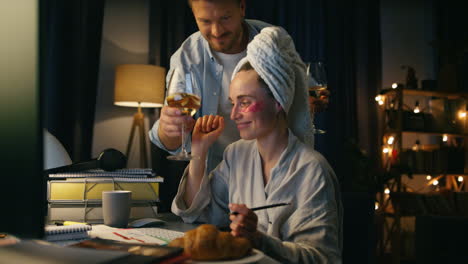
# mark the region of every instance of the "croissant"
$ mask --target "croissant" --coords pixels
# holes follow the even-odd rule
[[[204,224],[196,228],[188,231],[185,233],[184,237],[178,238],[170,242],[168,246],[180,247],[184,248],[184,253],[190,255],[193,260],[220,260],[241,258],[251,251],[252,246],[249,240],[245,238],[232,236],[229,232],[220,232],[214,225]]]

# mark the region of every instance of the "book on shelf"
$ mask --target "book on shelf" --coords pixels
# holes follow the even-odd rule
[[[59,226],[51,225],[47,225],[44,230],[45,236],[45,240],[50,241],[76,240],[82,239],[89,238],[88,231],[91,231],[92,227],[90,225],[80,224],[75,225]]]

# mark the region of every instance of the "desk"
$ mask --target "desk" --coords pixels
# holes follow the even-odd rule
[[[166,224],[158,228],[161,228],[181,232],[185,232],[192,229],[196,228],[199,224],[192,224],[184,223],[182,219],[179,217],[171,213],[160,213],[162,214],[157,214],[156,218],[160,219],[166,222]],[[262,264],[276,264],[280,263],[276,261],[267,256],[264,257],[264,258],[257,262],[257,263]]]
[[[178,216],[171,213],[159,213],[161,214],[157,214],[157,218],[162,220],[166,222],[167,223],[163,226],[160,227],[163,228],[176,231],[185,232],[192,229],[196,228],[199,224],[192,224],[184,223],[182,219]]]

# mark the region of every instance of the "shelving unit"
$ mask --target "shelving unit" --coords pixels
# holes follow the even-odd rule
[[[411,181],[408,176],[412,176],[413,181],[418,177],[427,177],[424,187],[433,188],[432,193],[440,189],[456,191],[463,191],[466,187],[465,183],[468,178],[468,109],[468,93],[454,93],[408,89],[401,85],[397,87],[383,90],[376,99],[379,103],[383,112],[382,150],[381,155],[382,167],[389,180],[385,182],[383,190],[376,195],[376,212],[381,232],[378,243],[377,254],[382,256],[391,251],[392,263],[400,263],[404,258],[412,257],[402,253],[402,217],[411,216],[428,213],[423,207],[425,202],[422,194],[409,187],[404,181]],[[420,144],[419,138],[424,138],[428,144]],[[411,139],[416,144],[410,145]],[[452,152],[461,154],[453,156]]]

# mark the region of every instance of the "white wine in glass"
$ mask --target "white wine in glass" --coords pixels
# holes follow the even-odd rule
[[[171,107],[175,107],[180,109],[183,115],[188,115],[193,116],[201,106],[201,98],[194,94],[182,92],[176,93],[170,94],[167,98],[167,104]],[[193,156],[187,152],[186,147],[186,140],[185,125],[185,121],[182,125],[181,136],[182,140],[181,145],[181,151],[177,154],[166,157],[170,160],[176,160],[185,161],[192,160]]]
[[[315,97],[315,98],[319,98],[320,96],[320,92],[327,89],[327,86],[324,86],[316,85],[314,86],[309,86],[308,91],[309,91],[309,95]]]
[[[320,92],[327,89],[327,80],[326,76],[325,67],[322,62],[312,62],[306,64],[307,66],[306,71],[309,96],[312,96],[318,99],[320,96]],[[313,133],[318,134],[323,134],[327,132],[321,129],[315,128],[315,124],[312,124],[313,128]]]

